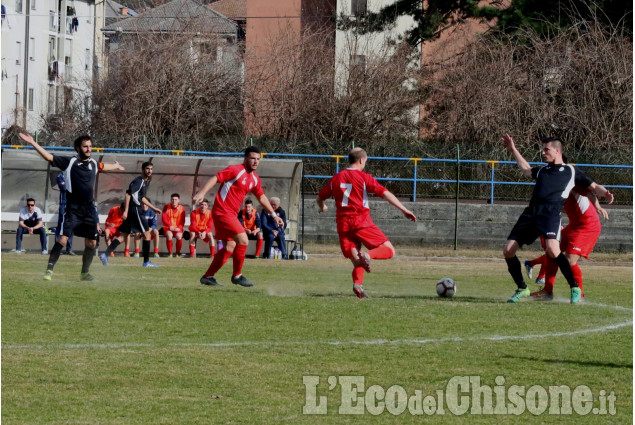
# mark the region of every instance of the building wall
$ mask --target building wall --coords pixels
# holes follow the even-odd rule
[[[326,17],[331,16],[335,11],[335,0],[267,0],[263,1],[247,1],[246,45],[245,50],[245,76],[247,84],[252,84],[256,78],[252,71],[263,58],[268,58],[274,50],[277,40],[286,39],[300,41],[305,30],[322,29],[328,25],[333,26],[332,21]],[[256,136],[260,135],[258,129],[262,123],[255,123],[247,107],[245,113],[245,127],[247,134]],[[259,96],[248,100],[247,104],[251,103],[258,109],[259,99],[267,99],[267,87],[271,83],[264,83],[252,92],[252,96]],[[322,41],[332,46],[332,39]],[[316,22],[315,16],[321,16]]]
[[[94,32],[94,0],[58,1],[54,0],[24,0],[6,3],[7,18],[2,24],[2,130],[14,124],[25,128],[30,132],[38,131],[42,125],[42,117],[59,112],[64,103],[64,91],[61,85],[65,85],[73,89],[73,93],[82,93],[82,97],[86,97],[92,76]],[[66,56],[72,65],[65,73],[63,66],[58,67],[60,74],[58,78],[49,80],[49,65],[55,61],[64,64]],[[70,22],[67,22],[67,6],[72,6],[79,21],[78,30],[71,33]],[[32,103],[30,99],[30,90],[32,94]]]

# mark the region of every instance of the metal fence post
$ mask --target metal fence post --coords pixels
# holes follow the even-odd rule
[[[458,215],[459,199],[460,177],[460,148],[459,144],[456,145],[457,149],[456,172],[456,188],[455,211],[455,227],[454,248],[455,252],[458,248]]]
[[[495,176],[495,165],[499,162],[497,161],[490,161],[492,160],[486,162],[491,165],[491,170],[490,175],[491,173],[490,182],[491,182],[490,189],[490,198],[489,202],[490,204],[494,204],[494,196]]]
[[[418,165],[417,165],[419,160],[421,160],[421,158],[410,158],[410,160],[414,161],[414,166],[413,185],[413,189],[412,202],[416,202],[417,181]]]
[[[332,155],[332,157],[336,159],[336,175],[339,171],[339,167],[340,159],[344,157],[341,155]]]

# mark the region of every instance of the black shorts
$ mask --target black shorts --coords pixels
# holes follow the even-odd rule
[[[60,224],[60,235],[69,237],[73,236],[79,236],[89,240],[97,240],[99,236],[98,231],[98,221],[97,210],[93,204],[81,205],[71,202],[67,204],[64,216]]]
[[[127,217],[118,229],[122,233],[130,234],[139,233],[146,233],[149,229],[144,223],[142,217],[143,211],[141,207],[134,206],[130,206]]]
[[[561,237],[561,218],[560,207],[557,205],[543,205],[545,206],[529,207],[525,209],[508,236],[508,240],[516,240],[521,246],[533,243],[539,236],[543,235],[545,239],[555,239],[560,241]]]
[[[263,232],[259,232],[255,235],[251,235],[253,234],[246,235],[248,236],[248,240],[255,240],[259,239],[259,235]]]

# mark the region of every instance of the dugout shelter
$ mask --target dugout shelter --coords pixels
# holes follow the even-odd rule
[[[110,209],[123,201],[130,182],[141,173],[141,166],[146,160],[153,163],[154,171],[147,195],[155,206],[161,208],[169,202],[171,193],[179,193],[187,213],[186,230],[189,223],[189,215],[192,209],[192,196],[215,174],[229,165],[242,163],[243,157],[224,157],[184,156],[107,153],[93,151],[92,157],[99,162],[110,163],[118,161],[126,170],[98,174],[95,189],[95,195],[100,221],[103,225]],[[61,170],[52,166],[32,149],[2,149],[2,158],[1,210],[2,216],[3,249],[14,248],[15,238],[4,238],[6,231],[16,229],[20,209],[26,204],[26,199],[31,197],[36,200],[36,205],[42,210],[47,228],[56,225],[59,205],[59,192],[56,179]],[[287,240],[293,243],[299,241],[302,171],[302,161],[289,159],[267,159],[265,154],[256,172],[260,177],[267,197],[278,196],[281,200],[281,206],[287,213]],[[72,150],[49,150],[52,154],[72,156],[76,153]],[[212,206],[218,186],[217,184],[206,196]],[[252,196],[256,208],[261,211],[258,201]]]

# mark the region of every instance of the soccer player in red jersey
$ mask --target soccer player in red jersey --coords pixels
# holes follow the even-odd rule
[[[575,186],[564,204],[564,209],[569,219],[569,223],[562,231],[561,249],[565,254],[570,264],[575,278],[584,297],[582,272],[578,262],[581,256],[588,259],[601,233],[601,224],[598,212],[606,219],[608,219],[608,212],[601,207],[596,196],[583,188]],[[553,289],[558,268],[554,262],[548,259],[546,265],[546,280],[545,285],[540,291],[534,292],[530,295],[538,299],[549,300],[553,298]]]
[[[199,239],[208,244],[210,248],[210,258],[213,258],[215,253],[215,241],[213,235],[213,222],[211,214],[211,210],[209,210],[209,202],[207,199],[203,199],[200,203],[198,208],[193,210],[190,215],[190,224],[189,228],[190,234],[190,258],[196,258],[196,241]]]
[[[395,253],[394,247],[382,231],[375,225],[370,216],[368,194],[372,193],[383,198],[402,212],[404,216],[414,222],[417,220],[416,215],[409,210],[389,191],[384,187],[370,174],[363,172],[368,159],[366,152],[360,148],[353,148],[348,155],[350,167],[333,176],[318,194],[317,202],[320,212],[324,212],[328,209],[324,201],[334,196],[336,208],[336,220],[341,250],[345,258],[350,259],[354,267],[352,274],[354,292],[358,298],[369,298],[363,288],[364,270],[371,272],[370,259],[388,259],[393,257]],[[367,252],[360,251],[362,244],[367,248]]]
[[[162,213],[163,232],[166,238],[166,245],[168,253],[168,256],[176,257],[180,255],[182,247],[186,213],[184,207],[180,203],[180,195],[177,193],[173,193],[170,198],[170,203],[164,206]],[[173,249],[173,239],[176,239],[176,253]]]
[[[115,206],[110,209],[105,223],[105,235],[106,245],[110,245],[112,243],[113,239],[121,236],[121,233],[118,229],[124,221],[123,214],[125,207],[123,201],[120,206]],[[125,246],[124,255],[126,257],[130,257],[129,248],[129,235],[124,237]],[[114,251],[110,255],[114,257]]]
[[[220,184],[212,209],[212,216],[217,238],[223,241],[223,248],[217,252],[209,268],[199,281],[205,285],[218,286],[219,284],[214,277],[216,273],[233,254],[233,270],[231,282],[245,287],[254,286],[253,282],[245,278],[242,274],[242,269],[248,244],[248,238],[244,228],[238,219],[238,212],[247,193],[253,193],[265,210],[274,216],[276,221],[281,226],[285,225],[283,221],[274,211],[263,191],[260,178],[255,172],[259,164],[261,157],[260,150],[254,146],[250,146],[245,150],[243,163],[229,166],[211,178],[193,198],[195,205],[203,200],[206,193],[218,183]]]

